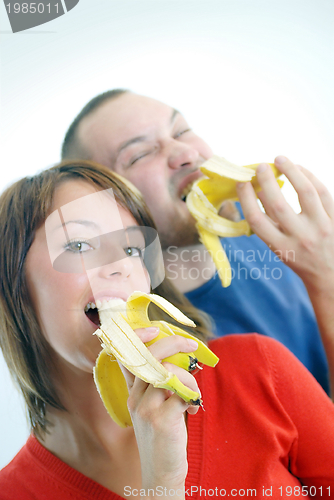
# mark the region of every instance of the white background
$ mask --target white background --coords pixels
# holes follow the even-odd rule
[[[3,2],[0,6],[2,138],[0,190],[17,178],[31,174],[58,161],[61,141],[68,125],[86,102],[99,92],[113,88],[122,87],[157,98],[179,109],[197,132],[205,138],[215,152],[238,164],[272,161],[276,155],[283,154],[310,169],[327,184],[333,194],[334,120],[334,1],[328,0],[80,0],[79,4],[67,14],[49,23],[21,33],[12,34]],[[7,463],[24,442],[28,432],[21,403],[12,385],[2,358],[0,358],[0,468]],[[286,188],[286,195],[293,205],[298,207],[290,189]]]

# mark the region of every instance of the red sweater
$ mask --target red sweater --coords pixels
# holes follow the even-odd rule
[[[307,491],[311,498],[334,498],[334,405],[302,364],[284,347],[271,338],[255,335],[232,335],[215,340],[209,344],[221,359],[215,369],[206,368],[197,375],[206,410],[188,418],[188,453],[189,471],[186,483],[186,493],[190,498],[223,497],[291,498],[306,497]],[[16,457],[0,474],[0,500],[80,500],[84,499],[121,500],[119,496],[73,469],[45,449],[32,435]],[[140,498],[140,492],[134,492]]]

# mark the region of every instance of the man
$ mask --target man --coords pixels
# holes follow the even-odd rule
[[[70,126],[64,141],[62,153],[63,159],[72,158],[90,159],[105,165],[128,179],[142,192],[155,220],[165,254],[167,272],[174,283],[194,305],[210,314],[215,322],[218,335],[253,331],[274,337],[286,345],[305,365],[329,392],[325,347],[330,367],[334,366],[334,322],[330,312],[334,291],[334,270],[331,257],[334,253],[334,204],[327,191],[312,174],[282,157],[276,158],[276,164],[290,180],[298,193],[303,211],[298,215],[294,214],[283,198],[268,166],[262,163],[257,172],[262,191],[260,198],[268,215],[264,215],[259,209],[250,183],[237,187],[244,214],[253,229],[303,280],[305,284],[256,236],[224,239],[223,243],[231,264],[234,277],[229,288],[222,288],[211,259],[205,249],[199,242],[194,220],[190,214],[184,201],[185,195],[192,182],[201,176],[199,166],[213,154],[208,145],[192,131],[185,119],[178,111],[158,101],[123,90],[113,90],[97,96],[88,103]],[[236,215],[228,204],[224,209]],[[318,330],[315,313],[319,324],[323,345]],[[313,302],[313,311],[308,294]]]

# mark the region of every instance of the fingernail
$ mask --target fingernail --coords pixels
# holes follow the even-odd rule
[[[198,346],[198,343],[195,341],[191,339],[188,339],[188,343],[189,347],[193,350],[197,350]]]
[[[261,173],[265,171],[266,171],[267,167],[267,164],[266,163],[262,163],[258,165],[257,170],[256,168],[257,173]]]
[[[155,327],[148,327],[144,330],[146,330],[146,332],[151,333],[157,333],[159,332],[159,328]]]
[[[238,182],[236,185],[237,189],[241,189],[245,186],[246,182]]]
[[[275,158],[275,163],[280,164],[282,164],[286,162],[287,160],[288,159],[284,156],[281,155]]]

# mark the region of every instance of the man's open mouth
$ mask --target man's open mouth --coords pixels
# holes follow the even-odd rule
[[[193,185],[195,181],[193,181],[189,183],[183,190],[180,197],[181,199],[181,201],[185,202],[187,196],[191,190],[192,186]]]

